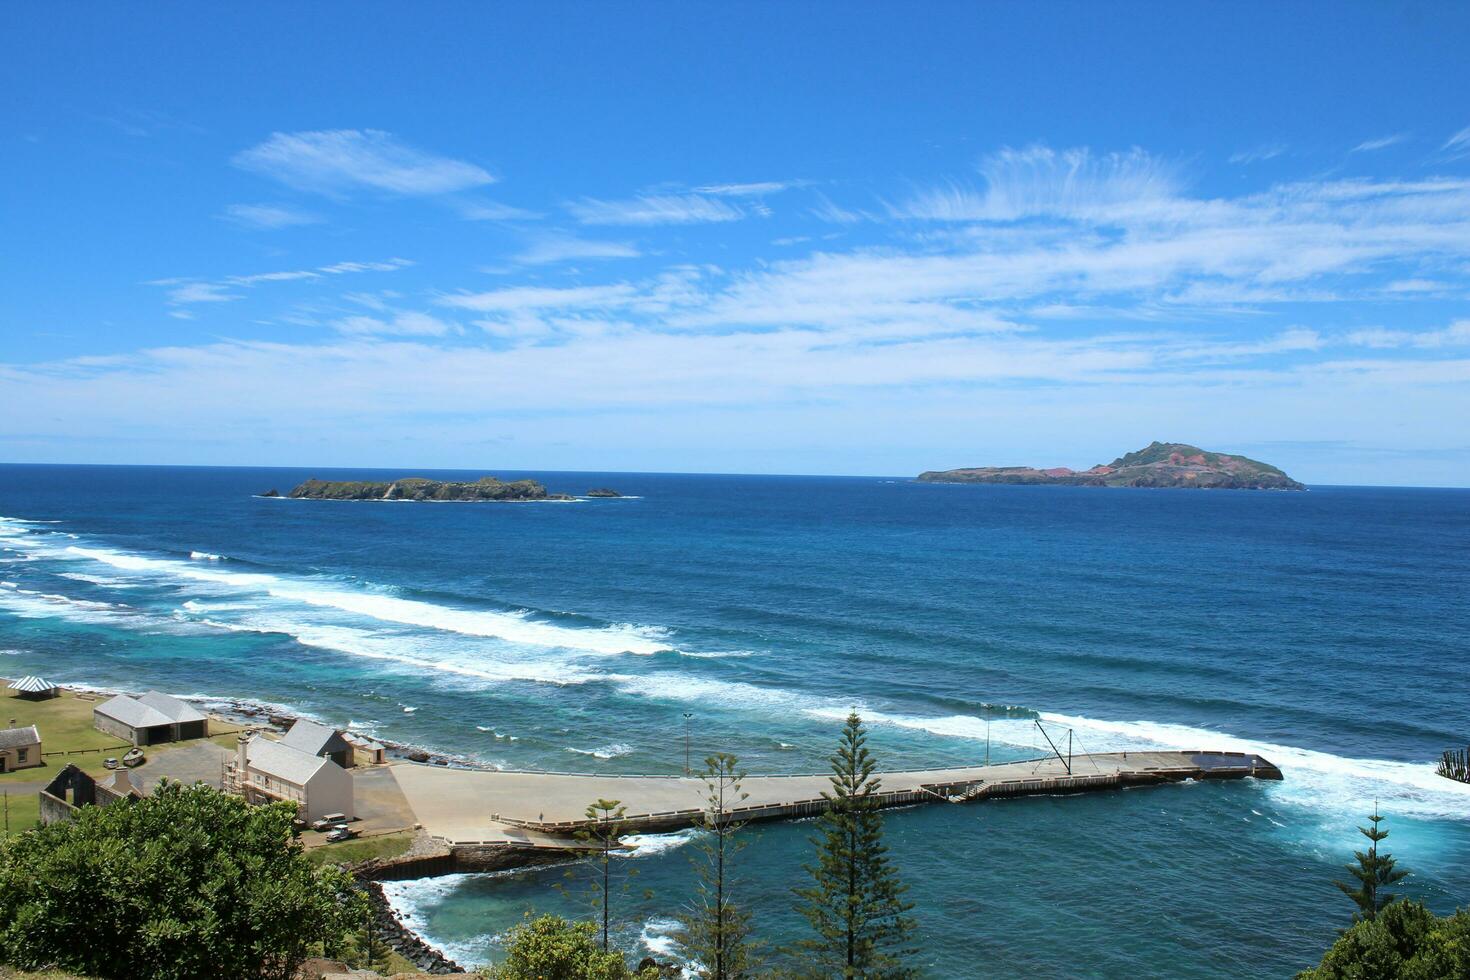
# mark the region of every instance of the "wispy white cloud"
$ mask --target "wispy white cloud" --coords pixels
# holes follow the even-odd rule
[[[317,280],[323,277],[368,272],[387,272],[399,270],[414,264],[409,260],[397,257],[384,261],[359,262],[345,261],[310,269],[282,270],[269,272],[226,276],[217,281],[206,281],[177,277],[150,281],[147,285],[170,287],[167,298],[169,304],[177,306],[200,303],[225,302],[243,299],[241,294],[229,291],[234,288],[249,288],[265,283]]]
[[[825,195],[817,194],[817,204],[809,209],[809,214],[818,220],[833,224],[854,224],[867,220],[872,220],[873,216],[861,210],[838,205]]]
[[[338,332],[350,335],[358,335],[439,337],[458,332],[458,326],[424,312],[407,312],[399,311],[388,317],[371,317],[364,315],[356,315],[338,319],[331,324]]]
[[[888,205],[888,212],[895,217],[945,221],[1010,221],[1031,217],[1103,218],[1120,211],[1136,212],[1140,207],[1151,207],[1177,197],[1182,187],[1177,165],[1135,149],[1127,152],[1096,155],[1084,148],[1057,151],[1041,145],[1019,150],[1007,148],[983,158],[978,168],[987,183],[983,193],[965,184],[953,183],[925,191],[901,203]]]
[[[1372,328],[1350,332],[1346,337],[1347,342],[1354,345],[1381,349],[1406,348],[1432,349],[1457,346],[1470,346],[1470,320],[1458,320],[1441,329],[1424,331],[1410,331],[1381,328]]]
[[[227,207],[224,212],[224,218],[245,227],[273,230],[281,228],[319,223],[322,219],[319,215],[282,205],[248,204],[235,204]]]
[[[169,290],[168,303],[175,305],[226,302],[242,299],[241,295],[229,293],[227,284],[194,282],[177,286]]]
[[[1470,125],[1449,137],[1441,149],[1449,152],[1458,157],[1464,155],[1470,154]]]
[[[641,253],[637,247],[630,242],[586,239],[572,236],[550,235],[536,239],[523,251],[516,256],[516,261],[525,264],[548,264],[580,259],[618,259],[639,257]]]
[[[467,201],[459,203],[458,208],[460,215],[467,220],[482,221],[521,221],[534,220],[543,217],[541,213],[497,202],[475,201]]]
[[[622,283],[604,286],[578,287],[543,287],[523,286],[476,293],[465,293],[440,297],[441,305],[480,312],[514,312],[531,310],[610,309],[625,306],[639,297],[639,291],[629,284]]]
[[[1236,164],[1248,164],[1267,161],[1282,156],[1287,150],[1286,144],[1272,143],[1262,145],[1246,150],[1236,152],[1229,157],[1229,162]]]
[[[773,195],[801,185],[804,182],[792,181],[765,181],[761,182],[713,184],[694,188],[696,193],[735,197],[753,197]]]
[[[1364,141],[1354,146],[1350,152],[1368,152],[1386,148],[1403,142],[1410,136],[1406,131],[1378,138]]]
[[[640,196],[624,200],[607,200],[586,198],[566,204],[568,211],[580,222],[587,225],[669,225],[737,221],[747,216],[744,211],[722,199],[699,194],[660,194]]]
[[[403,144],[386,131],[356,129],[274,133],[266,141],[239,153],[232,159],[236,166],[263,174],[298,189],[328,193],[364,188],[400,195],[432,195],[466,190],[492,183],[496,178],[478,165],[428,153]]]

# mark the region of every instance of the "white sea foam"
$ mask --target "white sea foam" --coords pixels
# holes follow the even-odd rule
[[[1254,752],[1280,767],[1286,779],[1274,794],[1278,800],[1316,809],[1357,813],[1375,800],[1392,813],[1426,818],[1464,820],[1470,813],[1470,786],[1438,776],[1434,764],[1348,757],[1278,743],[1250,740],[1202,728],[1146,721],[1121,722],[1042,712],[1042,721],[1076,729],[1091,751],[1113,751],[1143,747]]]
[[[663,854],[688,844],[698,836],[699,830],[688,829],[675,832],[659,834],[636,834],[623,836],[620,843],[634,849],[630,852],[623,852],[624,856],[641,858]]]
[[[70,621],[91,624],[108,623],[120,615],[134,615],[136,611],[125,605],[78,599],[20,588],[14,582],[0,582],[0,605],[12,613],[23,618],[60,618]]]
[[[642,927],[638,942],[655,957],[662,961],[671,961],[678,962],[682,960],[681,951],[675,938],[680,928],[679,922],[672,918],[660,916],[647,920]],[[689,970],[684,967],[684,976],[692,976]]]
[[[377,632],[342,626],[302,624],[260,615],[246,618],[245,622],[229,624],[210,619],[211,624],[234,630],[287,635],[305,645],[362,658],[392,663],[427,675],[450,675],[492,682],[527,681],[561,686],[587,683],[602,677],[559,660],[470,658],[460,650],[445,656],[430,639],[407,636],[386,636]]]
[[[489,934],[457,942],[437,941],[428,930],[428,910],[439,906],[475,876],[468,874],[452,874],[438,877],[398,881],[385,881],[381,883],[384,896],[401,921],[425,941],[462,966],[473,967],[483,965],[485,961],[484,950],[496,937]]]
[[[344,612],[367,619],[462,635],[499,639],[514,644],[564,649],[602,655],[634,654],[648,655],[675,648],[663,628],[614,623],[602,626],[576,626],[537,620],[527,610],[503,611],[461,608],[365,590],[350,590],[306,579],[222,568],[223,557],[209,552],[192,551],[190,560],[158,558],[85,543],[71,544],[48,532],[35,532],[18,522],[0,520],[0,528],[12,544],[25,537],[26,556],[90,561],[139,576],[204,583],[237,591],[261,593],[279,601]]]
[[[522,644],[573,649],[602,654],[634,653],[653,654],[671,646],[655,635],[655,631],[624,625],[584,628],[566,627],[529,619],[527,613],[461,609],[426,602],[370,593],[314,588],[302,585],[278,586],[268,589],[271,595],[314,606],[331,608],[378,620],[474,636],[497,638]]]
[[[725,681],[670,672],[658,672],[640,675],[608,674],[603,678],[612,682],[624,693],[667,700],[713,703],[739,709],[761,708],[779,712],[801,712],[816,716],[825,716],[819,713],[835,710],[828,699],[777,688],[770,688],[737,681]],[[845,717],[845,708],[840,715]]]
[[[584,749],[569,747],[565,750],[572,753],[590,756],[601,759],[611,759],[631,754],[634,750],[631,746],[621,743],[614,743],[591,749]]]
[[[128,589],[137,588],[138,584],[114,577],[75,572],[59,572],[57,576],[75,581],[79,581],[115,589]]]
[[[265,593],[277,599],[345,612],[371,619],[465,635],[495,638],[518,644],[563,648],[610,655],[625,653],[649,655],[672,647],[659,628],[616,624],[600,627],[570,627],[531,619],[526,611],[506,612],[464,609],[366,591],[350,591],[267,574],[229,571],[192,562],[154,558],[102,548],[69,546],[68,553],[132,572],[176,577]]]
[[[160,559],[95,547],[73,546],[66,547],[67,552],[123,570],[156,575],[169,576],[242,588],[259,589],[278,581],[277,577],[268,574],[231,572],[206,567],[195,563],[169,559]]]

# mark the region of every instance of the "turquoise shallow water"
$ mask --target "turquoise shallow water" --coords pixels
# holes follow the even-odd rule
[[[674,772],[683,768],[683,713],[693,713],[694,751],[734,750],[751,771],[810,771],[821,766],[842,714],[855,705],[872,721],[874,748],[892,767],[980,761],[985,751],[984,704],[1005,705],[990,729],[996,759],[1038,755],[1037,719],[1092,752],[1126,747],[1253,748],[1284,768],[1285,783],[1208,785],[894,812],[888,826],[895,857],[913,887],[929,971],[939,977],[1024,972],[1039,976],[1283,976],[1312,962],[1346,920],[1346,903],[1331,885],[1375,799],[1389,816],[1394,853],[1416,873],[1406,890],[1444,910],[1470,898],[1470,791],[1432,774],[1438,752],[1470,738],[1470,699],[1463,682],[1470,608],[1470,491],[1322,487],[1303,494],[931,486],[905,480],[532,473],[558,491],[611,485],[634,497],[563,504],[376,504],[262,499],[251,494],[310,476],[305,471],[0,466],[0,672],[206,696],[255,698],[488,764],[564,770]],[[554,889],[564,870],[398,885],[395,898],[429,937],[467,961],[494,956],[495,938],[529,907],[576,908]],[[741,861],[759,932],[779,944],[799,928],[787,897],[806,859],[809,825],[763,826]],[[659,949],[691,882],[685,836],[652,841],[618,917],[628,947]]]

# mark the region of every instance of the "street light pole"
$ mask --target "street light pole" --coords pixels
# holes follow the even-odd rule
[[[691,775],[690,760],[690,721],[692,717],[692,712],[684,712],[683,715],[685,722],[685,773],[686,777]]]

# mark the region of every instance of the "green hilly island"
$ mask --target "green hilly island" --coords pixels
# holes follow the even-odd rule
[[[1112,462],[1079,471],[1065,467],[999,466],[971,467],[921,473],[917,478],[921,482],[948,483],[970,483],[1114,487],[1303,490],[1304,486],[1277,467],[1242,456],[1209,451],[1189,444],[1155,442],[1143,449],[1120,456]]]

